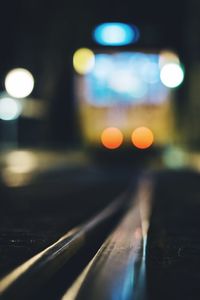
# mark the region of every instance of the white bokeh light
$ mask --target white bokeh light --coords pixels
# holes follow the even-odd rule
[[[132,97],[137,98],[139,97],[140,98],[144,96],[147,90],[146,89],[146,84],[144,83],[135,76],[130,71],[126,70],[120,70],[117,72],[113,72],[110,77],[109,81],[109,85],[115,92],[122,93],[126,93],[131,94]]]
[[[24,98],[30,95],[34,87],[34,79],[32,75],[28,70],[22,68],[18,68],[10,71],[7,75],[5,79],[5,87],[8,94],[13,97],[18,98]]]
[[[18,118],[21,113],[22,109],[22,105],[21,104],[18,100],[7,97],[0,99],[0,119],[6,121],[14,120]]]
[[[117,72],[113,72],[110,77],[109,82],[110,87],[116,91],[122,93],[131,92],[133,88],[133,77],[131,73],[126,70],[120,70]]]
[[[166,87],[173,88],[177,87],[183,82],[184,76],[184,72],[182,68],[179,64],[173,63],[169,63],[165,65],[164,65],[162,69],[161,68],[160,77],[162,82]]]

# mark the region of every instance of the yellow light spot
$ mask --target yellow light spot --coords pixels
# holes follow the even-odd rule
[[[11,172],[16,173],[27,173],[33,171],[37,166],[37,160],[34,154],[35,153],[33,153],[29,151],[14,151],[9,153],[8,153],[6,157],[6,162],[7,166]]]
[[[171,63],[180,64],[180,60],[177,54],[171,51],[163,50],[165,51],[161,51],[159,55],[159,65],[161,69],[165,64]]]
[[[85,48],[82,48],[78,50],[74,53],[73,60],[73,65],[76,72],[82,75],[88,73],[94,68],[95,62],[95,56],[93,52],[89,49]]]
[[[15,151],[8,153],[5,158],[5,166],[2,171],[2,178],[5,184],[10,187],[14,187],[23,186],[27,184],[32,180],[35,169],[38,167],[38,162],[36,157],[33,152],[27,151]]]
[[[121,131],[117,128],[113,127],[109,127],[104,130],[101,135],[101,141],[104,146],[105,147],[109,149],[115,149],[120,147],[123,141],[123,135]]]
[[[132,141],[135,146],[136,147],[140,149],[144,149],[148,148],[153,144],[154,138],[152,131],[149,128],[145,127],[139,127],[135,129],[132,134]]]

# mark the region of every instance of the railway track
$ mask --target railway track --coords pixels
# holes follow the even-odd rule
[[[120,300],[131,299],[145,299],[145,262],[146,241],[148,226],[148,222],[150,211],[149,205],[151,202],[152,188],[149,182],[145,180],[139,184],[137,192],[134,196],[129,208],[117,226],[103,244],[97,253],[71,287],[62,298],[62,300],[76,300],[93,299],[98,300],[103,299],[107,300],[112,299]]]
[[[128,299],[128,294],[132,294],[131,287],[135,290],[127,280],[134,280],[129,273],[134,266],[134,279],[137,272],[138,276],[138,281],[141,276],[141,270],[143,263],[144,243],[148,225],[148,215],[147,206],[143,200],[150,197],[151,189],[146,179],[140,179],[134,191],[131,189],[126,192],[115,200],[91,219],[81,225],[74,228],[61,237],[58,241],[42,251],[13,270],[0,281],[0,299],[28,299],[34,293],[52,277],[56,275],[63,266],[67,270],[69,261],[76,255],[81,256],[84,247],[89,244],[92,248],[93,238],[98,239],[99,234],[103,231],[108,237],[89,264],[83,272],[74,282],[64,294],[61,298],[66,299],[111,299],[113,286],[118,285],[120,280],[123,293],[119,299]],[[95,279],[97,287],[92,290],[90,287]],[[98,297],[92,298],[98,289]],[[109,234],[115,223],[116,228]],[[111,281],[112,284],[105,284]],[[107,294],[102,294],[104,290]],[[123,278],[122,282],[119,278]]]

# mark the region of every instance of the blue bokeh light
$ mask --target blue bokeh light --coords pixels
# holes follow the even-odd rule
[[[121,52],[109,54],[107,53],[99,53],[95,55],[95,66],[91,73],[86,75],[85,79],[87,95],[86,96],[88,102],[95,106],[108,106],[124,104],[125,105],[136,105],[140,103],[151,104],[157,104],[165,101],[169,90],[161,84],[159,73],[159,55],[151,54],[147,54],[136,52]]]
[[[118,22],[114,22],[112,23],[105,23],[101,24],[94,29],[93,35],[94,39],[98,44],[106,46],[121,46],[133,43],[137,41],[139,37],[139,33],[138,28],[132,25],[127,24]]]

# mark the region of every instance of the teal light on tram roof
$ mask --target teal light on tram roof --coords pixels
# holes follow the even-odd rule
[[[139,37],[139,32],[137,28],[135,26],[123,23],[115,22],[111,23],[105,23],[98,25],[94,31],[93,35],[94,39],[98,44],[108,46],[121,46],[133,43],[137,41]]]

